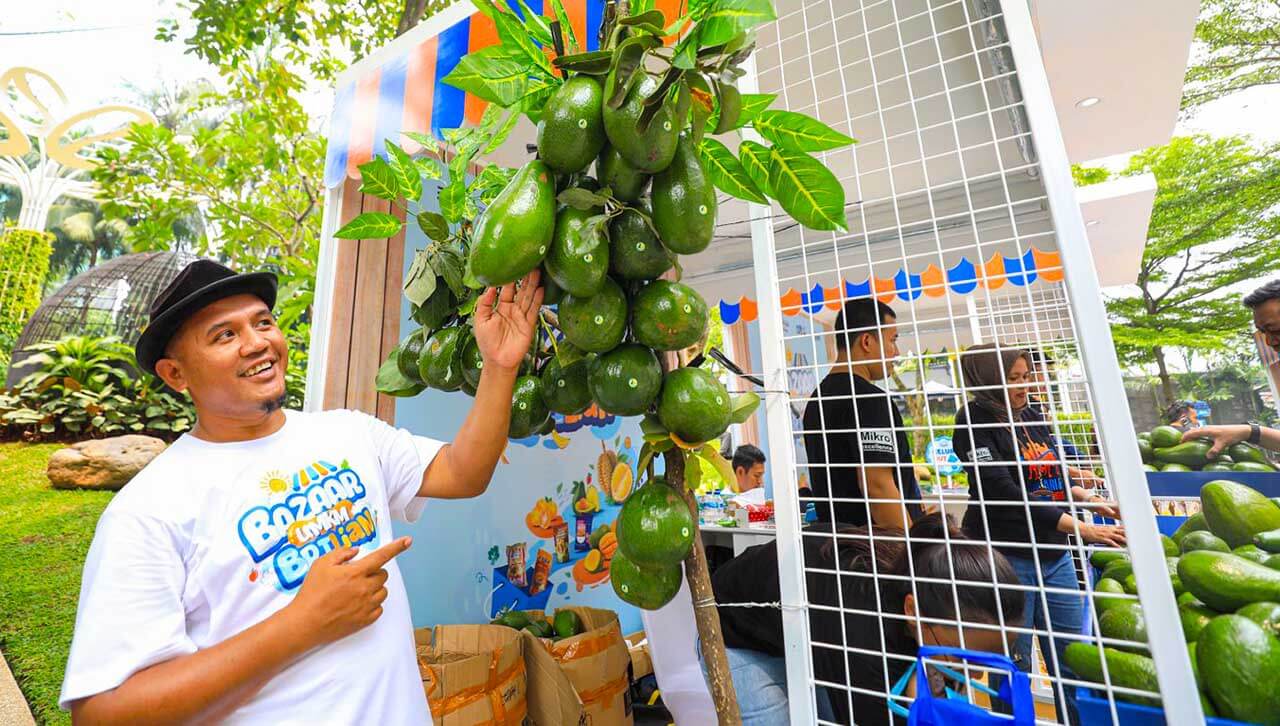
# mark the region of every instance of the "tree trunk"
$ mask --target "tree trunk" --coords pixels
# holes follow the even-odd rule
[[[721,627],[711,585],[706,555],[700,536],[695,536],[692,550],[684,561],[685,573],[693,603],[695,619],[701,645],[701,653],[706,666],[708,683],[720,726],[739,726],[742,721],[727,660]],[[696,499],[685,483],[685,467],[684,450],[677,448],[664,453],[667,481],[684,499],[696,521],[698,510]]]
[[[404,0],[401,16],[397,25],[396,36],[398,37],[414,27],[421,21],[427,8],[428,0]]]
[[[1153,351],[1158,368],[1158,372],[1161,383],[1161,392],[1164,399],[1160,405],[1162,410],[1157,413],[1162,414],[1164,409],[1171,405],[1175,401],[1176,397],[1173,381],[1167,367],[1163,348],[1160,346],[1155,346]]]

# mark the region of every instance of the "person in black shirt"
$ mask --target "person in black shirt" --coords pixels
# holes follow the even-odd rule
[[[890,375],[898,354],[896,316],[889,306],[872,299],[848,300],[835,322],[837,357],[804,411],[803,436],[811,483],[809,492],[801,491],[801,501],[814,501],[818,521],[830,531],[833,522],[854,525],[869,524],[904,529],[921,514],[920,493],[911,456],[911,451],[900,413],[883,389],[874,384]]]
[[[1020,620],[1024,597],[1020,590],[992,587],[992,582],[1016,586],[1017,576],[1003,556],[983,544],[967,541],[957,529],[943,530],[943,516],[934,514],[919,519],[909,532],[910,557],[901,531],[884,528],[842,527],[837,535],[806,530],[803,540],[807,596],[811,604],[843,609],[843,630],[840,612],[811,606],[808,611],[814,675],[816,680],[849,685],[858,691],[824,687],[817,694],[819,717],[826,721],[875,725],[907,722],[889,711],[887,693],[910,671],[920,645],[940,645],[999,653],[1009,652],[1009,637],[999,624]],[[733,607],[732,603],[781,601],[776,542],[751,547],[721,567],[711,579],[735,686],[747,726],[787,723],[783,625],[779,608]],[[908,699],[897,704],[906,707],[914,694],[915,677],[909,677],[901,694]],[[813,570],[841,570],[841,592],[837,593],[836,575]]]
[[[1083,541],[1125,548],[1124,526],[1097,525],[1078,520],[1069,512],[1068,499],[1083,506],[1100,499],[1072,482],[1062,461],[1058,460],[1053,432],[1037,408],[1027,404],[1032,385],[1029,356],[1025,351],[986,344],[970,347],[961,357],[962,377],[973,399],[957,414],[953,436],[954,452],[964,464],[969,484],[969,503],[961,527],[970,538],[991,542],[1007,557],[1024,584],[1057,591],[1028,598],[1023,627],[1074,635],[1081,633],[1085,616],[1082,596],[1069,593],[1079,589],[1074,562],[1066,546],[1068,534],[1078,532]],[[1040,647],[1051,675],[1060,676],[1057,664],[1070,640],[1040,635]],[[1030,633],[1019,634],[1014,654],[1023,670],[1030,669],[1032,645]]]

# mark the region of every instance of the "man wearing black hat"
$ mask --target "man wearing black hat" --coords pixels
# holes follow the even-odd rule
[[[542,294],[536,271],[516,285],[485,291],[477,306],[473,328],[485,364],[473,409],[450,445],[413,435],[353,410],[306,413],[283,410],[288,347],[270,312],[276,297],[276,276],[266,273],[238,274],[214,262],[200,259],[183,270],[152,306],[150,323],[136,345],[138,366],[194,400],[198,423],[146,467],[118,494],[101,517],[86,563],[74,638],[60,700],[77,721],[132,724],[219,721],[231,723],[422,724],[431,721],[416,663],[407,596],[394,557],[409,547],[409,538],[392,539],[391,518],[414,522],[429,498],[467,498],[484,492],[506,442],[514,379],[531,341]]]

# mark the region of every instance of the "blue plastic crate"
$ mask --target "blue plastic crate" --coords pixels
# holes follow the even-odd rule
[[[1202,486],[1211,481],[1223,479],[1234,481],[1251,487],[1269,497],[1280,497],[1280,473],[1242,472],[1146,472],[1146,478],[1151,497],[1198,497]]]
[[[1083,726],[1099,726],[1113,724],[1109,701],[1104,697],[1100,697],[1090,689],[1080,687],[1077,693],[1077,709]],[[1166,720],[1162,709],[1150,706],[1130,703],[1116,700],[1116,713],[1120,726],[1165,726]],[[1218,717],[1206,717],[1206,726],[1250,726],[1244,722]]]

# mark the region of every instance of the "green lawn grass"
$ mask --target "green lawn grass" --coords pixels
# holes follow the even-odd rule
[[[53,490],[44,474],[48,459],[60,444],[31,445],[12,443],[0,444],[0,537],[0,646],[39,724],[69,724],[71,719],[58,708],[57,701],[74,625],[83,563],[99,517],[114,494],[109,492]]]

